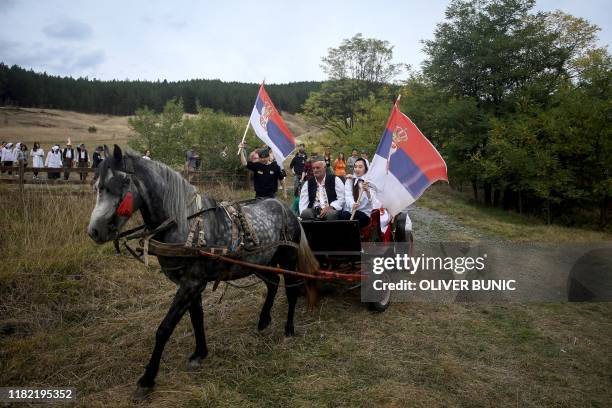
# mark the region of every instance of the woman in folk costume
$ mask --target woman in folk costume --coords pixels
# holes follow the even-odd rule
[[[16,152],[15,161],[19,166],[23,165],[25,167],[27,166],[27,162],[28,154],[27,147],[24,143],[20,143],[19,146],[19,150]]]
[[[14,147],[12,153],[12,165],[15,166],[19,166],[19,161],[18,161],[20,154],[22,142],[17,142]]]
[[[376,198],[374,189],[364,177],[368,170],[367,162],[362,158],[355,160],[354,168],[354,172],[352,176],[348,176],[345,185],[345,199],[344,210],[339,218],[344,219],[355,219],[359,221],[359,227],[363,228],[369,225],[372,210],[381,206]]]
[[[30,156],[32,157],[32,167],[35,169],[44,167],[44,150],[40,146],[39,142],[34,142],[33,148],[30,152]],[[38,179],[38,171],[34,171],[33,179]]]
[[[17,152],[21,151],[21,147],[22,143],[21,142],[17,142],[14,147],[13,152],[13,163],[15,166],[19,153]]]
[[[2,165],[5,166],[11,167],[13,164],[13,143],[9,142],[4,146],[1,153],[1,157]],[[12,175],[12,171],[9,170],[7,174]],[[6,172],[3,169],[2,173]]]
[[[49,168],[55,168],[59,169],[63,167],[62,158],[62,153],[60,149],[59,145],[54,145],[48,153],[46,159],[45,166]],[[60,179],[60,171],[57,172],[48,172],[48,179]]]

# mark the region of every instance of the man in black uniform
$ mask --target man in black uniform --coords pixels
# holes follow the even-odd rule
[[[271,161],[269,149],[265,148],[259,150],[251,153],[250,160],[247,161],[246,155],[245,144],[241,143],[239,147],[241,150],[240,159],[242,164],[246,166],[249,170],[253,171],[254,179],[254,187],[257,198],[274,198],[278,187],[278,181],[285,179],[278,164]]]

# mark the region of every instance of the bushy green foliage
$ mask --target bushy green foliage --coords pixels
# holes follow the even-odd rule
[[[440,151],[448,164],[450,184],[460,188],[470,184],[476,201],[537,215],[550,222],[556,221],[572,224],[596,224],[603,228],[610,225],[612,204],[612,139],[611,116],[612,60],[606,49],[596,48],[597,26],[559,11],[533,13],[533,0],[453,0],[447,9],[446,20],[438,25],[433,39],[425,41],[426,60],[421,73],[411,75],[401,88],[401,108]],[[367,82],[353,79],[340,79],[328,69],[331,78],[318,92],[314,92],[304,105],[304,111],[337,137],[334,145],[348,153],[352,146],[372,152],[376,148],[395,97],[394,84],[378,84],[372,89],[367,89]],[[335,49],[330,49],[335,58],[342,54]]]
[[[201,170],[236,170],[240,165],[238,158],[235,154],[234,147],[239,143],[241,136],[241,124],[236,118],[220,113],[216,113],[209,109],[200,107],[197,115],[185,115],[182,101],[174,99],[167,102],[162,113],[158,114],[147,108],[137,110],[136,115],[129,119],[129,124],[136,134],[135,138],[130,139],[129,146],[138,151],[150,150],[153,158],[178,168],[184,165],[186,152],[194,143],[197,147],[202,161]]]

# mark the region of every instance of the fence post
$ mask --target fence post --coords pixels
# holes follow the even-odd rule
[[[24,191],[24,163],[20,162],[19,165],[19,187],[20,193],[23,193]]]

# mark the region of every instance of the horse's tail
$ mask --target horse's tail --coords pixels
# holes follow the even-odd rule
[[[300,226],[301,235],[298,250],[298,271],[304,273],[311,275],[315,275],[319,269],[319,264],[310,247],[304,231],[301,225]],[[317,287],[316,280],[306,279],[305,282],[306,293],[309,311],[313,311],[317,301]]]

